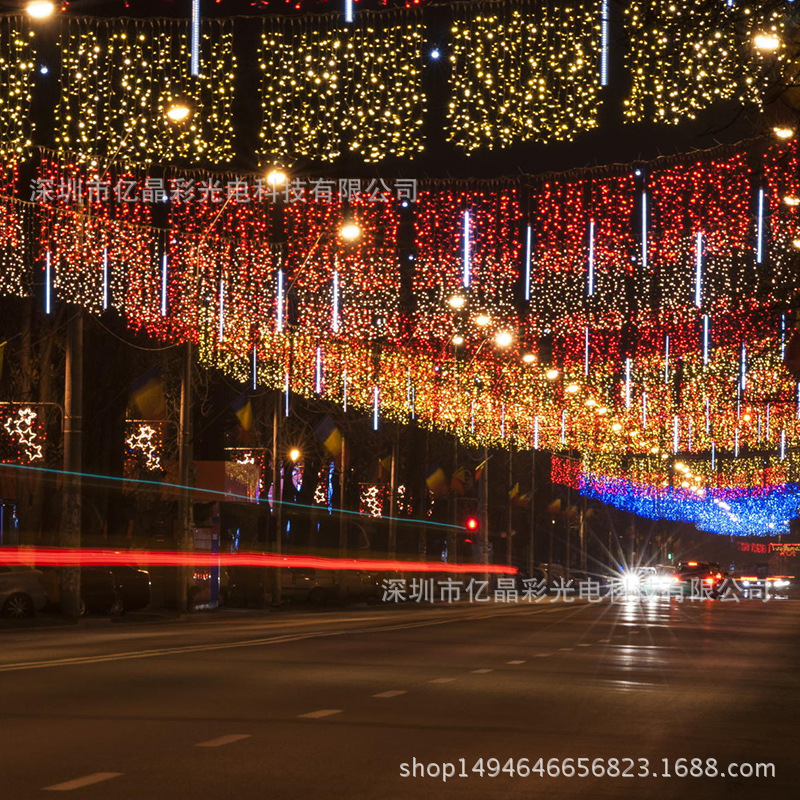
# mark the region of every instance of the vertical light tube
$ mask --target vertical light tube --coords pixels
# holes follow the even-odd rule
[[[756,245],[756,264],[762,264],[763,260],[764,217],[764,202],[765,196],[764,189],[760,188],[758,193],[757,216]]]
[[[673,424],[673,453],[677,453],[679,449],[679,445],[680,423],[678,415],[674,415]]]
[[[600,65],[600,87],[608,87],[609,34],[609,0],[602,0],[601,7],[601,42]]]
[[[377,385],[373,389],[373,430],[377,431],[379,424],[379,389]]]
[[[501,404],[501,438],[505,438],[505,404]]]
[[[415,403],[416,395],[416,390],[414,386],[412,386],[411,399],[411,416],[412,420],[416,420],[416,407]]]
[[[411,410],[412,396],[412,388],[411,367],[409,366],[407,370],[407,409]]]
[[[284,274],[282,269],[279,269],[277,275],[277,299],[276,322],[277,332],[283,332],[284,328]]]
[[[740,374],[740,388],[743,393],[746,388],[746,374],[747,370],[746,349],[746,345],[742,343],[741,351]]]
[[[711,471],[715,470],[716,464],[716,449],[715,444],[713,441],[711,444]]]
[[[669,369],[670,347],[670,338],[668,333],[665,338],[665,359],[664,382],[667,385],[669,381]]]
[[[531,271],[532,267],[531,263],[532,259],[532,226],[528,223],[526,231],[525,265],[524,280],[524,299],[529,302],[531,298]]]
[[[587,296],[592,296],[594,292],[594,287],[595,255],[595,225],[594,220],[591,220],[589,226],[589,238],[588,261],[587,292]]]
[[[347,411],[348,397],[348,382],[347,369],[345,368],[342,373],[343,395],[343,410],[346,414]]]
[[[285,416],[289,418],[290,404],[290,379],[288,371],[285,374],[285,384],[284,388],[285,402],[284,401],[285,409]]]
[[[103,251],[102,272],[102,295],[103,293],[102,305],[103,311],[108,310],[109,304],[109,270],[108,251],[105,247]]]
[[[738,428],[735,430],[734,443],[734,457],[738,458],[739,454],[739,433]]]
[[[474,409],[475,403],[472,399],[470,410],[470,431],[473,435],[475,430]]]
[[[168,276],[168,257],[165,252],[162,256],[161,294],[161,316],[164,317],[167,315],[167,298]]]
[[[648,217],[647,194],[644,190],[641,195],[641,251],[642,267],[647,269],[648,263]]]
[[[642,425],[643,429],[647,428],[648,419],[647,396],[647,392],[643,390],[642,395]]]
[[[219,309],[218,332],[218,338],[219,342],[224,342],[224,315],[225,311],[224,304],[224,280],[221,280],[219,286]]]
[[[700,308],[702,304],[702,256],[703,234],[699,230],[696,236],[695,251],[695,283],[694,300],[696,308]]]
[[[191,17],[191,62],[190,69],[192,77],[197,77],[200,73],[200,0],[192,0]]]
[[[463,272],[462,281],[463,287],[468,288],[470,285],[470,211],[465,209],[463,219]]]
[[[317,345],[316,350],[315,380],[315,393],[318,395],[322,393],[322,358],[321,347]]]
[[[771,425],[771,404],[767,402],[766,409],[765,432],[765,438],[768,443],[770,439]]]
[[[254,344],[252,351],[252,388],[254,392],[257,388],[257,369],[258,365],[257,356],[257,349]]]
[[[354,5],[353,0],[344,0],[344,7],[345,23],[352,23],[354,20]]]
[[[710,415],[710,397],[706,395],[705,402],[705,428],[706,434],[710,433],[711,424]]]
[[[49,315],[52,311],[52,286],[51,263],[51,255],[50,250],[47,250],[45,254],[45,313]]]
[[[629,356],[625,361],[625,401],[626,409],[630,411],[631,405],[631,359]]]
[[[710,320],[709,315],[703,315],[703,362],[705,366],[709,363],[710,343]]]
[[[781,360],[783,361],[785,358],[785,344],[786,322],[786,315],[785,313],[781,315]]]
[[[539,417],[535,415],[534,420],[534,444],[533,442],[534,449],[539,450]]]
[[[785,443],[786,445],[785,438],[785,430],[781,428],[780,439],[780,459],[785,461]]]
[[[340,328],[339,313],[339,281],[338,272],[334,272],[333,275],[332,300],[332,329],[333,333],[338,333]]]
[[[590,358],[589,342],[590,338],[590,330],[588,326],[585,328],[584,355],[584,373],[587,378],[589,374]]]
[[[562,409],[561,418],[561,444],[566,446],[566,409]]]

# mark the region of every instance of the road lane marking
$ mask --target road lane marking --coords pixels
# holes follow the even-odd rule
[[[489,669],[481,668],[483,669],[479,669],[471,670],[472,674],[484,674],[489,673],[494,671],[493,669]]]
[[[49,786],[44,788],[45,791],[68,791],[73,790],[108,780],[122,775],[124,773],[114,772],[99,772],[69,781]]]
[[[316,719],[343,713],[343,710],[339,709],[322,709],[320,710],[299,715],[297,716],[300,718]]]
[[[441,684],[442,683],[447,683],[455,681],[455,678],[437,678],[429,681],[431,683]]]
[[[217,747],[252,737],[248,734],[232,734],[230,735],[225,735],[196,744],[195,747]]]
[[[636,630],[634,630],[629,633],[633,634],[638,634],[642,631]]]
[[[534,655],[536,656],[534,657],[547,657],[553,654],[551,653],[538,653]]]
[[[408,692],[404,690],[391,690],[373,695],[374,698],[391,698],[406,694]]]
[[[575,648],[569,647],[562,647],[564,648],[559,648],[559,652],[566,652],[571,651]]]
[[[305,633],[283,634],[276,636],[212,644],[191,645],[134,651],[129,651],[90,656],[81,656],[40,661],[4,663],[0,665],[0,672],[5,672],[61,666],[71,666],[184,654],[297,642],[312,639],[375,633],[381,633],[443,625],[479,621],[512,613],[507,611],[478,614],[449,616],[445,619],[436,619],[366,628],[350,628],[338,631],[319,630]],[[563,606],[532,611],[519,612],[520,616],[558,613],[568,610],[573,612],[583,610],[591,606],[578,605],[577,607]]]
[[[511,660],[506,662],[507,664],[512,665],[517,665],[527,663],[523,660]]]
[[[611,640],[607,638],[606,639],[602,639],[598,640],[598,643],[609,643]]]
[[[587,647],[591,646],[591,643],[580,643],[576,646],[581,647]]]

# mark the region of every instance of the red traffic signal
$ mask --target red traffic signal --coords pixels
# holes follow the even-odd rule
[[[472,516],[466,519],[465,523],[465,527],[467,531],[473,532],[478,530],[479,526],[479,521],[476,517]]]

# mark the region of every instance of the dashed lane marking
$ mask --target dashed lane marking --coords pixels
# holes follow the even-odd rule
[[[248,738],[250,738],[250,734],[232,734],[228,735],[225,735],[199,743],[194,746],[199,747],[203,747],[210,748],[222,746],[228,744]]]
[[[124,773],[114,772],[98,772],[72,780],[49,786],[43,789],[47,791],[70,791],[105,781],[122,775]]]

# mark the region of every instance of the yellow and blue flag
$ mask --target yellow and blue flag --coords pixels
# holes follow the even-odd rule
[[[426,477],[426,485],[430,492],[435,496],[443,496],[447,491],[447,479],[444,471],[437,463],[429,468]]]
[[[322,443],[328,453],[336,459],[341,458],[342,450],[342,436],[341,432],[334,422],[330,415],[326,415],[315,428],[315,435]]]
[[[251,400],[249,393],[245,391],[231,403],[231,407],[239,421],[241,428],[245,431],[251,431],[253,424],[253,412]]]
[[[162,379],[159,366],[154,366],[133,382],[131,386],[131,399],[142,419],[152,420],[166,418],[166,404]]]

